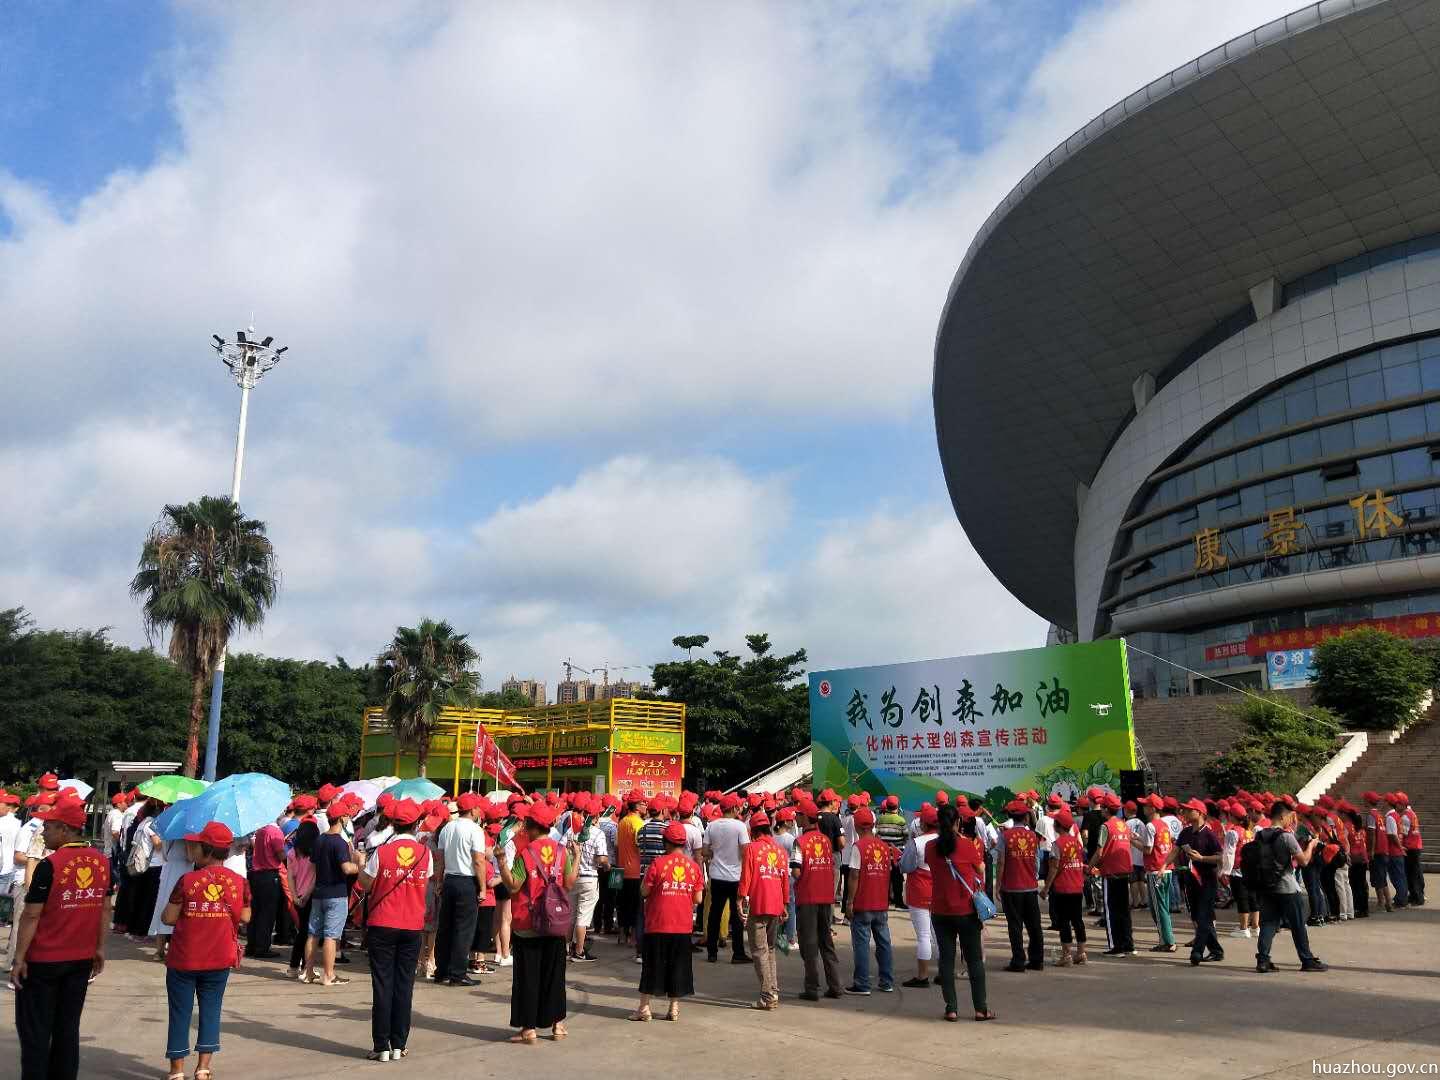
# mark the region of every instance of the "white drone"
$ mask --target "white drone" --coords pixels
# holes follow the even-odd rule
[[[1103,717],[1108,715],[1112,707],[1112,703],[1094,703],[1089,706],[1097,715]]]

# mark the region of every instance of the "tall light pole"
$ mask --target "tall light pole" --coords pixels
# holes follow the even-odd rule
[[[241,390],[241,401],[232,479],[231,501],[238,505],[242,474],[250,392],[262,377],[278,363],[288,346],[272,348],[274,337],[268,336],[257,342],[255,329],[252,324],[244,331],[237,331],[233,343],[217,335],[212,335],[212,345],[222,361],[230,370]],[[223,648],[213,676],[203,778],[209,782],[216,779],[221,709],[226,652]]]

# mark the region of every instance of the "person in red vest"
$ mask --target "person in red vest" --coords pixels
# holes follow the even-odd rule
[[[502,861],[500,875],[511,895],[512,913],[513,976],[510,1026],[521,1029],[509,1042],[534,1045],[539,1027],[551,1027],[554,1041],[568,1036],[564,1022],[567,1012],[565,974],[569,927],[561,934],[538,932],[533,911],[547,889],[558,884],[568,893],[574,886],[579,870],[579,847],[572,842],[568,850],[548,835],[556,819],[556,808],[541,802],[530,806],[524,828],[526,843],[509,865]]]
[[[825,997],[840,998],[842,993],[837,954],[833,943],[832,910],[835,889],[834,868],[835,858],[830,839],[819,827],[821,811],[812,799],[804,798],[796,806],[801,831],[792,849],[791,860],[796,908],[798,940],[804,968],[804,988],[798,997],[811,1001],[820,1000],[820,974],[822,962],[826,981]]]
[[[988,1008],[982,940],[983,928],[974,907],[974,894],[983,891],[986,872],[984,846],[977,833],[976,818],[964,799],[937,807],[938,831],[936,839],[925,848],[925,858],[932,877],[931,922],[939,956],[937,981],[943,994],[945,1021],[958,1022],[958,1002],[955,985],[957,941],[967,969],[975,1021],[996,1020],[996,1014]]]
[[[665,854],[651,862],[641,885],[641,893],[645,907],[639,1006],[627,1019],[644,1023],[652,1019],[650,1004],[652,996],[663,995],[670,1000],[665,1020],[678,1021],[680,998],[694,995],[691,935],[695,913],[704,896],[704,876],[699,864],[685,854],[688,836],[685,824],[672,820],[664,829]]]
[[[171,1080],[184,1080],[184,1065],[190,1051],[189,1036],[190,1019],[198,997],[199,1012],[196,1077],[210,1080],[212,1056],[220,1049],[220,1015],[229,972],[239,964],[238,928],[251,920],[251,895],[248,880],[223,866],[234,840],[231,830],[220,822],[210,822],[200,832],[185,835],[186,855],[197,868],[182,875],[166,901],[160,920],[174,929],[166,957],[166,986],[169,1004],[167,1047]]]
[[[1142,828],[1132,831],[1132,839],[1140,848],[1149,908],[1160,937],[1160,943],[1150,948],[1152,952],[1175,953],[1178,948],[1174,939],[1169,903],[1171,885],[1168,855],[1174,844],[1174,839],[1160,811],[1163,810],[1163,797],[1153,794],[1139,801],[1139,820]]]
[[[1034,822],[1028,803],[1021,797],[1004,807],[1011,816],[1008,824],[1001,829],[1001,840],[998,846],[996,871],[1011,949],[1011,961],[1004,970],[1011,972],[1043,969],[1044,947],[1038,896],[1037,860],[1040,840],[1032,826]],[[1026,946],[1028,937],[1028,959]]]
[[[1090,872],[1104,880],[1104,895],[1105,925],[1109,946],[1103,955],[1120,958],[1133,956],[1135,952],[1129,903],[1129,890],[1132,868],[1130,831],[1121,814],[1122,801],[1111,792],[1102,796],[1102,807],[1104,814],[1099,843],[1089,862]]]
[[[1398,819],[1398,827],[1404,861],[1409,904],[1413,906],[1423,906],[1425,902],[1424,889],[1424,876],[1420,861],[1423,850],[1423,843],[1418,815],[1411,805],[1407,794],[1403,791],[1396,791],[1392,796]]]
[[[1370,882],[1376,893],[1378,908],[1387,912],[1394,911],[1394,899],[1390,884],[1388,859],[1389,851],[1385,817],[1379,806],[1382,797],[1374,791],[1365,791],[1361,797],[1369,806],[1365,821],[1367,847],[1370,854]]]
[[[770,834],[769,817],[761,810],[752,815],[748,824],[752,841],[744,848],[738,894],[742,918],[745,922],[749,947],[760,988],[760,995],[752,1007],[772,1011],[779,1005],[779,991],[775,955],[779,924],[785,913],[790,891],[790,876],[787,856]]]
[[[1384,819],[1388,852],[1388,875],[1394,897],[1394,908],[1401,909],[1409,906],[1410,900],[1401,827],[1402,818],[1398,808],[1398,800],[1395,792],[1384,794],[1384,801],[1389,804],[1389,809],[1384,812]]]
[[[82,800],[63,794],[36,815],[43,817],[44,844],[53,852],[34,868],[21,917],[11,977],[16,989],[16,1024],[21,1050],[21,1080],[76,1080],[79,1068],[79,1027],[89,981],[101,973],[105,967],[104,947],[112,903],[112,884],[108,860],[82,840],[87,814]]]
[[[1059,967],[1086,964],[1086,934],[1083,915],[1083,895],[1085,883],[1085,863],[1083,842],[1074,830],[1075,823],[1069,810],[1063,806],[1051,815],[1057,830],[1053,855],[1049,862],[1046,881],[1040,892],[1053,898],[1062,949]],[[1075,951],[1072,958],[1072,937]]]
[[[888,922],[889,888],[892,867],[898,862],[898,849],[874,835],[875,815],[869,807],[862,807],[852,815],[857,833],[855,883],[846,913],[851,925],[854,978],[845,993],[866,997],[870,994],[869,954],[872,937],[874,942],[878,971],[878,990],[884,994],[894,991],[893,958]]]
[[[1365,824],[1359,808],[1342,799],[1339,806],[1349,825],[1349,875],[1354,900],[1355,918],[1369,918],[1369,904],[1367,884],[1367,875],[1369,860]]]
[[[408,798],[391,803],[386,813],[395,830],[389,839],[371,852],[358,881],[360,891],[368,894],[368,951],[372,988],[372,1051],[367,1055],[369,1060],[387,1061],[407,1058],[414,984],[426,916],[427,898],[433,867],[430,847],[418,840],[415,829],[421,815],[419,804]]]

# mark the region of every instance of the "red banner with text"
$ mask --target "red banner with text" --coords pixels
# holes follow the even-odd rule
[[[1207,663],[1239,656],[1264,657],[1267,652],[1312,647],[1348,631],[1363,628],[1379,629],[1405,638],[1420,638],[1440,636],[1440,613],[1402,616],[1312,627],[1283,630],[1249,636],[1243,641],[1233,641],[1207,646],[1205,655]]]
[[[482,723],[477,723],[475,748],[472,757],[473,765],[506,787],[522,790],[517,780],[514,766],[506,754],[499,748]]]
[[[679,755],[615,753],[612,757],[612,790],[620,794],[637,788],[649,796],[660,793],[678,796],[681,790],[683,760]]]

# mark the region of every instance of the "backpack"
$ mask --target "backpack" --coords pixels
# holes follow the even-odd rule
[[[531,928],[539,936],[568,938],[572,929],[573,913],[570,896],[563,882],[566,851],[557,845],[560,855],[560,866],[548,872],[542,869],[528,847],[522,856],[527,868],[526,888],[531,891]],[[533,884],[537,878],[540,882],[538,893]]]
[[[1282,880],[1290,871],[1290,853],[1283,840],[1283,830],[1271,828],[1258,831],[1253,839],[1244,845],[1240,851],[1241,870],[1246,885],[1262,892],[1273,893],[1279,891]]]
[[[151,853],[139,839],[139,832],[144,826],[145,822],[141,821],[132,828],[130,843],[126,857],[126,870],[130,877],[141,877],[147,873],[150,863]]]

